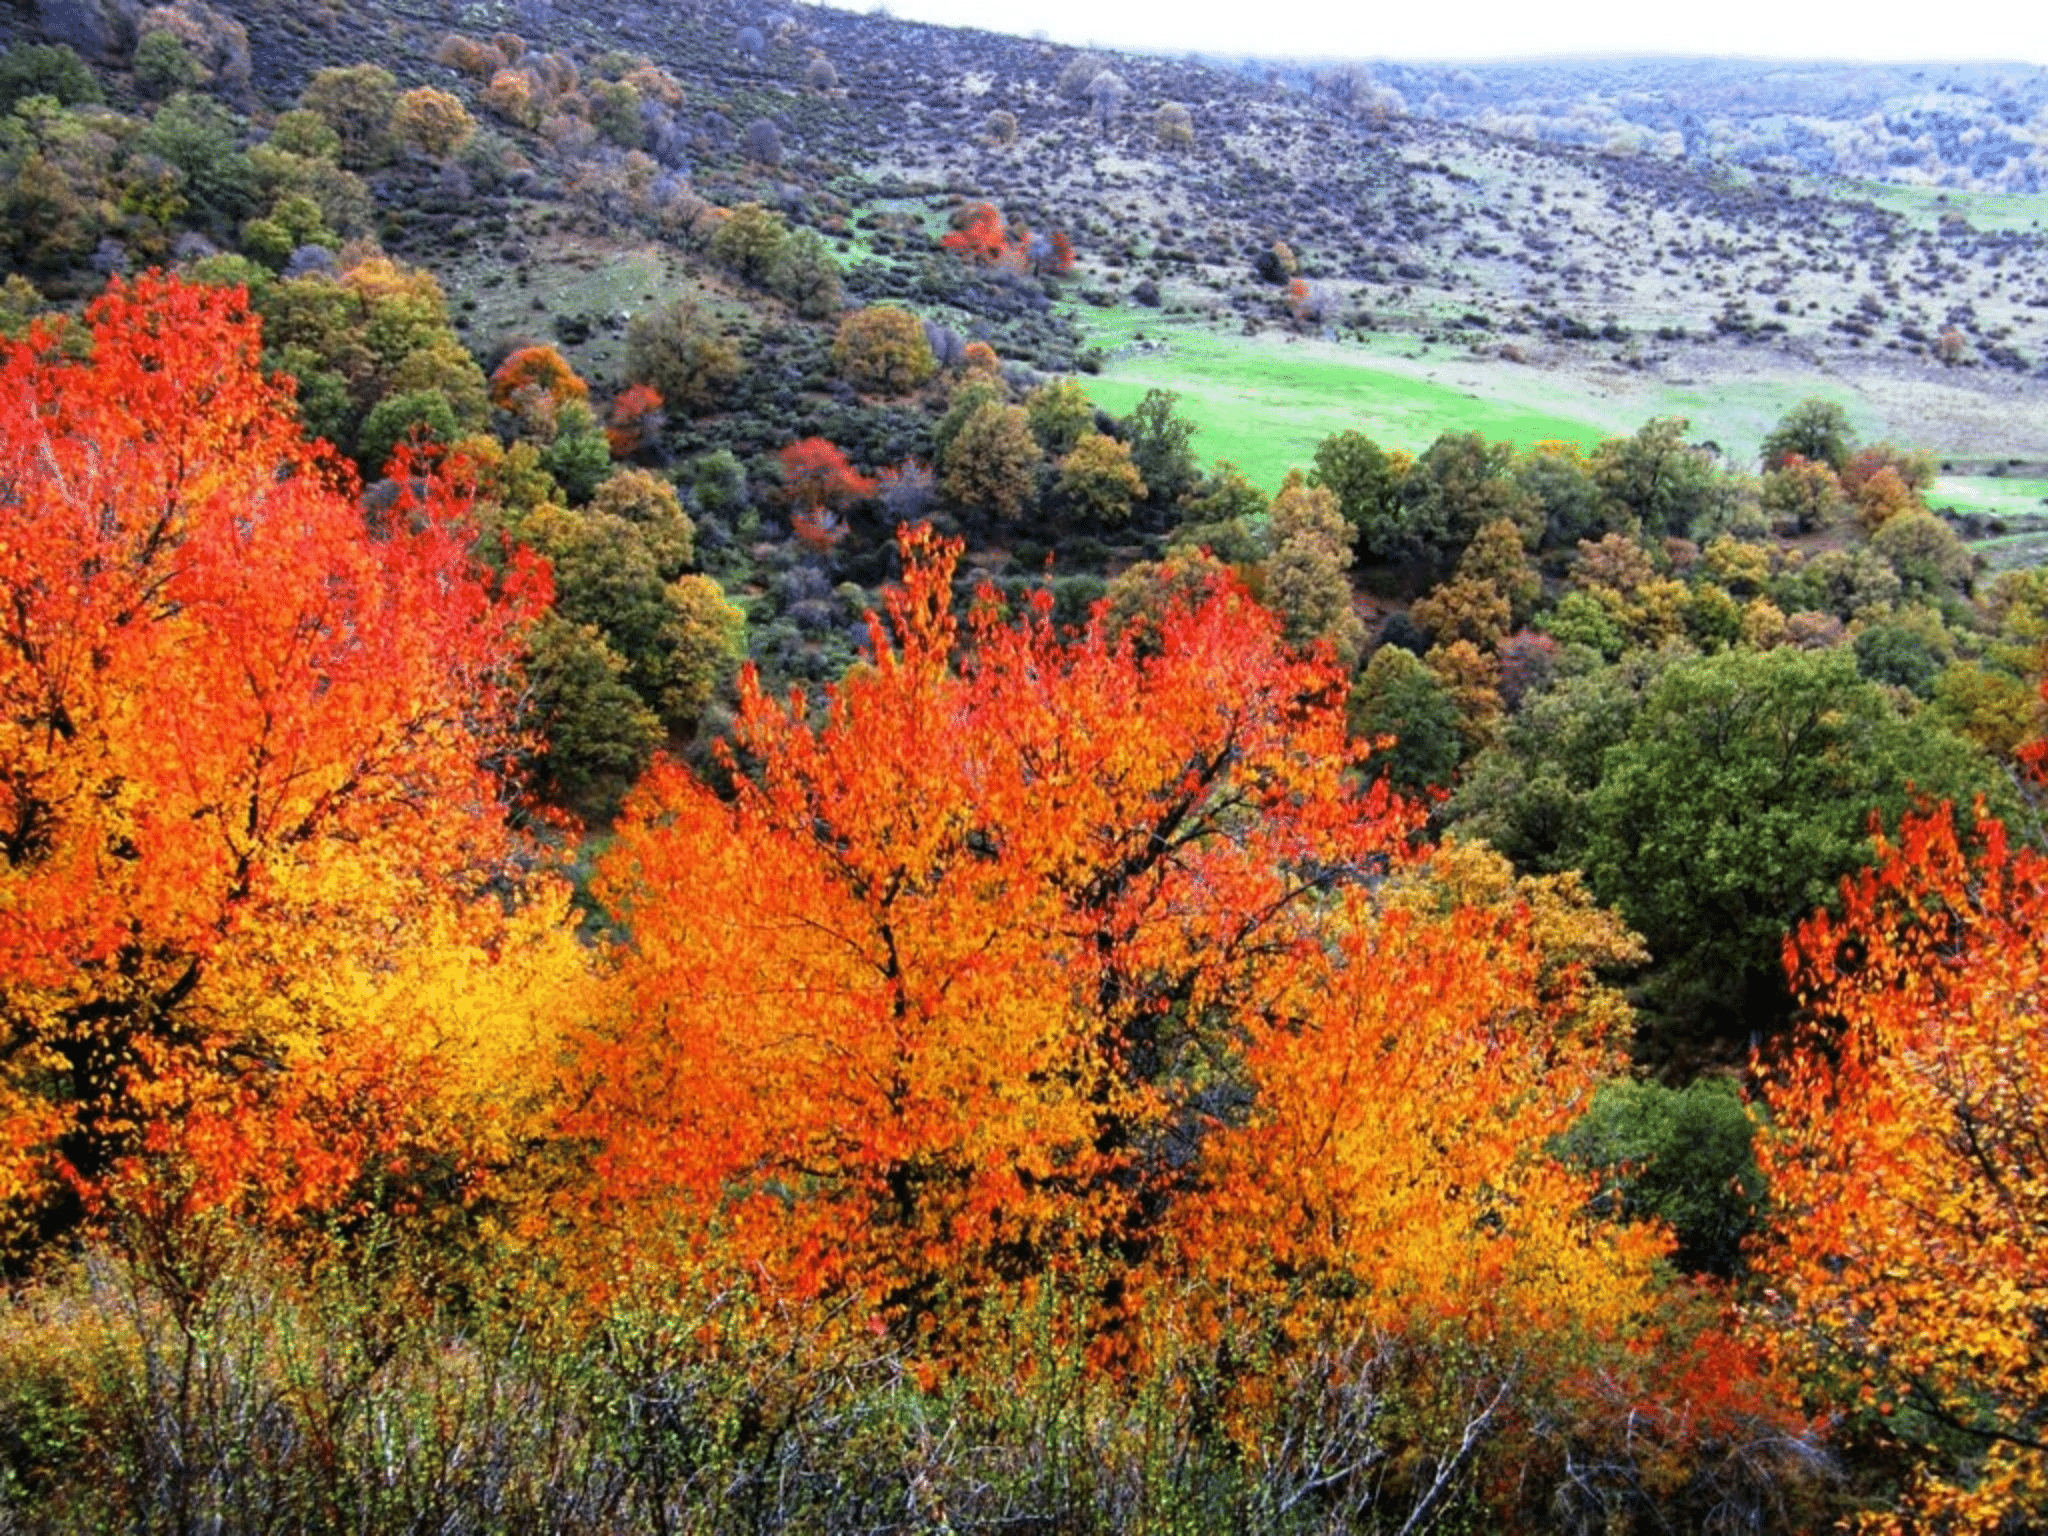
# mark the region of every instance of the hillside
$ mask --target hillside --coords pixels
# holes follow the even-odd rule
[[[640,53],[672,75],[685,97],[655,133],[535,143],[503,117],[479,112],[539,173],[391,201],[383,211],[385,243],[433,268],[457,300],[479,303],[469,341],[486,354],[533,321],[491,301],[498,273],[510,266],[546,309],[633,308],[645,292],[590,292],[574,272],[600,231],[630,245],[647,220],[618,216],[595,187],[576,197],[570,164],[605,165],[638,148],[712,204],[759,198],[829,235],[858,298],[913,297],[965,330],[991,331],[1003,355],[1052,373],[1076,364],[1075,335],[1059,313],[1022,325],[1013,292],[935,292],[923,260],[962,199],[987,199],[1025,225],[1072,230],[1079,261],[1073,297],[1178,322],[1421,347],[1476,393],[1528,391],[1528,369],[1559,402],[1764,389],[1782,404],[1820,385],[1850,400],[1872,432],[1920,441],[1957,460],[2048,459],[2041,412],[2048,282],[2040,230],[1978,211],[1966,191],[1910,207],[1763,157],[1531,142],[1472,118],[1403,116],[1371,89],[1302,89],[1196,63],[1135,56],[1078,62],[1074,51],[991,33],[956,32],[822,8],[762,15],[745,6],[599,8],[555,2],[516,8],[526,44],[590,64],[609,50]],[[230,7],[248,30],[248,106],[259,114],[286,107],[315,69],[375,58],[410,83],[465,90],[464,79],[432,58],[455,13],[437,7],[245,5]],[[1772,118],[1787,91],[1833,100],[1827,78],[1771,76],[1743,92],[1704,65],[1683,77],[1720,112]],[[1511,103],[1519,90],[1564,94],[1581,76],[1533,68],[1489,72],[1460,99]],[[121,12],[114,0],[44,5],[44,30],[91,41],[74,12]],[[1255,265],[1280,241],[1308,292],[1261,280]],[[765,119],[780,140],[773,166],[748,159],[741,130]],[[1164,103],[1186,107],[1187,143],[1156,119]],[[1014,142],[992,142],[991,113],[1015,117]],[[565,216],[576,219],[576,250],[552,238]],[[1116,78],[1089,96],[1099,65]]]
[[[1569,61],[1469,73],[1103,54],[824,9],[546,0],[14,0],[0,31],[0,1532],[1241,1531],[2019,1530],[2048,1527],[2048,1198],[2039,1133],[2048,1099],[2048,703],[2048,276],[2032,183],[2041,83],[2028,73]]]

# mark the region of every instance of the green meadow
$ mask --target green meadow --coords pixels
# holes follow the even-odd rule
[[[1928,499],[1932,505],[2005,518],[2048,515],[2048,480],[1986,476],[1942,476],[1931,488]]]
[[[2037,228],[2048,214],[2048,197],[2039,194],[1975,192],[1958,189],[1911,186],[1873,181],[1851,181],[1826,184],[1831,195],[1864,198],[1879,207],[1903,215],[1923,227],[1933,228],[1947,214],[1959,214],[1978,230],[2023,230]]]
[[[1170,389],[1180,396],[1178,411],[1198,426],[1194,446],[1202,462],[1228,458],[1262,488],[1276,491],[1290,466],[1308,466],[1319,441],[1339,430],[1359,429],[1384,444],[1418,452],[1445,431],[1474,431],[1523,446],[1547,439],[1567,439],[1589,447],[1618,428],[1618,424],[1544,403],[1538,391],[1519,401],[1502,395],[1486,398],[1389,365],[1391,348],[1311,340],[1291,341],[1279,335],[1237,336],[1194,326],[1162,324],[1155,315],[1085,315],[1092,343],[1114,353],[1138,334],[1167,342],[1169,351],[1113,357],[1100,374],[1080,379],[1095,404],[1114,413],[1128,412],[1150,388]]]
[[[1796,373],[1685,383],[1640,376],[1598,384],[1568,373],[1473,356],[1462,348],[1388,335],[1359,340],[1291,339],[1274,331],[1248,336],[1135,310],[1085,311],[1078,315],[1090,342],[1110,355],[1100,374],[1080,378],[1095,404],[1114,413],[1125,413],[1151,388],[1177,392],[1180,412],[1199,427],[1194,446],[1203,462],[1227,457],[1267,491],[1276,490],[1290,466],[1307,466],[1320,440],[1337,430],[1359,429],[1383,444],[1417,453],[1445,431],[1472,431],[1524,447],[1559,438],[1590,447],[1603,438],[1630,433],[1655,416],[1684,416],[1695,440],[1712,442],[1737,463],[1751,465],[1762,439],[1790,407],[1816,392],[1813,379]],[[1887,435],[1881,414],[1852,390],[1820,390],[1841,402],[1866,439]],[[1162,352],[1127,351],[1139,339],[1166,344]]]

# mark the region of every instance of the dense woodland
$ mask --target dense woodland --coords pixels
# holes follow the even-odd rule
[[[1860,433],[1819,393],[1738,461],[1667,416],[1589,447],[1445,432],[1413,451],[1338,431],[1272,493],[1212,458],[1168,390],[1117,416],[1092,405],[1075,304],[1192,308],[1207,281],[1234,327],[1440,328],[1429,274],[1228,196],[1175,214],[1188,260],[1125,245],[1103,154],[1178,156],[1223,183],[1226,132],[1308,135],[1274,81],[828,13],[621,12],[602,46],[574,7],[330,8],[70,0],[9,11],[0,98],[0,1518],[2,1531],[2026,1530],[2048,1518],[2043,989],[2046,571],[1988,572],[1931,497],[1935,454]],[[1636,166],[1629,193],[1912,248],[1874,209]],[[1355,134],[1357,176],[1405,199],[1430,125],[1325,79],[1307,106]],[[971,120],[978,171],[941,183],[837,151],[860,121]],[[2004,337],[1953,313],[1894,366],[2020,384],[2034,366]],[[656,249],[667,283],[630,311],[549,309],[569,267]],[[2037,241],[1949,232],[1933,286],[2037,272]],[[1477,312],[1477,330],[1568,350],[1630,341],[1526,303]],[[1088,186],[993,170],[1017,144],[1097,167]],[[1669,345],[1804,345],[1788,321]]]

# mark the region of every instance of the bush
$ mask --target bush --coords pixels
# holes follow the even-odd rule
[[[1685,1271],[1732,1275],[1742,1265],[1742,1241],[1757,1227],[1766,1190],[1753,1153],[1754,1126],[1735,1083],[1723,1078],[1702,1078],[1677,1091],[1655,1083],[1617,1081],[1602,1085],[1587,1114],[1559,1140],[1557,1151],[1572,1162],[1605,1175],[1596,1206],[1603,1215],[1622,1220],[1653,1220],[1668,1223],[1678,1239],[1674,1259]]]
[[[936,372],[937,364],[920,320],[908,311],[891,305],[878,305],[853,312],[842,319],[832,353],[834,365],[858,387],[869,393],[900,395],[920,386]]]
[[[367,479],[381,474],[400,445],[411,442],[451,445],[460,435],[452,406],[440,390],[417,390],[382,399],[367,415],[358,433],[356,458]]]
[[[650,313],[636,316],[627,328],[626,369],[629,379],[655,387],[669,407],[695,416],[713,412],[724,402],[724,396],[742,375],[740,352],[721,334],[712,318],[690,300],[677,300]]]

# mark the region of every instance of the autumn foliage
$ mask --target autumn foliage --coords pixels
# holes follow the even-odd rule
[[[287,385],[261,376],[258,329],[241,295],[147,276],[96,301],[80,334],[38,330],[0,362],[0,1056],[0,1195],[8,1215],[46,1231],[111,1201],[168,1219],[229,1207],[270,1223],[345,1203],[366,1178],[417,1188],[425,1148],[451,1153],[520,1093],[513,1070],[533,1043],[551,966],[579,966],[556,935],[559,901],[516,867],[505,793],[487,764],[509,753],[519,627],[547,596],[543,574],[515,564],[496,590],[473,564],[461,507],[432,476],[390,513],[366,518],[345,468],[300,438]]]
[[[787,445],[777,454],[782,469],[784,494],[791,507],[791,529],[798,539],[813,550],[829,549],[844,536],[845,526],[838,515],[848,502],[872,497],[877,491],[877,481],[854,470],[841,450],[824,438],[814,436]]]
[[[1057,231],[1035,235],[1026,225],[1009,223],[994,205],[980,200],[963,203],[953,216],[951,231],[941,238],[941,247],[971,264],[1061,277],[1071,270],[1076,256],[1067,234]]]
[[[657,437],[664,422],[663,407],[665,403],[660,392],[648,384],[636,383],[628,386],[615,398],[607,415],[605,434],[613,458],[629,459]]]
[[[1787,943],[1787,963],[1813,1017],[1805,1039],[1768,1086],[1767,1104],[1784,1135],[1766,1145],[1773,1193],[1784,1212],[1767,1257],[1782,1309],[1783,1338],[1796,1356],[1850,1387],[1851,1407],[1924,1457],[1906,1509],[1931,1529],[1990,1531],[2036,1525],[2048,1512],[2048,1459],[2040,1419],[2048,1397],[2048,1344],[2039,1325],[2048,1291],[2048,1169],[2041,1138],[2048,1111],[2048,1038],[2040,1026],[2048,1000],[2048,862],[1988,821],[1966,836],[1945,807],[1907,818],[1896,839],[1879,838],[1876,865],[1845,884],[1842,915],[1815,914]]]
[[[744,685],[728,800],[674,769],[657,770],[629,807],[598,887],[632,941],[623,965],[631,1025],[588,1044],[571,1130],[598,1143],[599,1214],[643,1246],[661,1232],[712,1264],[742,1255],[784,1295],[854,1297],[882,1318],[944,1318],[991,1284],[1117,1271],[1106,1298],[1197,1275],[1223,1295],[1301,1300],[1304,1320],[1339,1313],[1394,1329],[1483,1310],[1506,1326],[1624,1314],[1665,1240],[1653,1231],[1590,1227],[1579,1215],[1586,1188],[1542,1153],[1612,1058],[1583,967],[1550,968],[1525,906],[1475,912],[1388,897],[1387,876],[1411,869],[1418,811],[1350,777],[1337,673],[1280,645],[1272,619],[1228,585],[1165,613],[1142,648],[1098,623],[1071,641],[1055,633],[1042,605],[1012,619],[984,594],[958,665],[950,583],[957,548],[918,533],[904,539],[907,582],[872,629],[873,659],[833,691],[824,719]]]
[[[1642,960],[1642,944],[1571,875],[1525,876],[1478,842],[1424,843],[1425,811],[1375,779],[1345,724],[1345,667],[1328,634],[1268,611],[1214,561],[1061,628],[1050,595],[958,599],[959,544],[912,528],[864,658],[821,695],[770,696],[750,673],[707,776],[659,761],[628,799],[577,920],[500,769],[532,754],[514,723],[523,692],[617,680],[592,617],[549,616],[550,573],[527,554],[480,567],[464,496],[424,462],[403,462],[373,511],[343,461],[304,439],[242,294],[150,277],[112,287],[75,330],[37,330],[0,354],[0,1207],[9,1265],[87,1227],[197,1318],[194,1254],[230,1230],[310,1310],[341,1284],[367,1319],[433,1296],[433,1379],[491,1381],[508,1358],[474,1321],[528,1304],[592,1376],[559,1417],[626,1506],[679,1510],[683,1487],[741,1490],[730,1469],[808,1415],[920,1424],[1000,1411],[1016,1445],[1066,1436],[1115,1473],[1250,1492],[1144,1506],[1281,1529],[1439,1526],[1480,1510],[1499,1524],[1787,1526],[1814,1440],[1761,1351],[1850,1380],[1950,1454],[1913,1489],[1916,1512],[1984,1527],[2048,1503],[2039,1447],[2037,1056],[2043,863],[1925,816],[1792,947],[1814,1025],[1770,1087],[1779,1235],[1771,1327],[1743,1334],[1722,1291],[1672,1280],[1666,1229],[1601,1211],[1604,1174],[1562,1160],[1559,1141],[1622,1063],[1630,1012],[1601,973]],[[633,471],[603,483],[584,521],[541,499],[518,526],[559,559],[563,594],[610,601],[608,552],[637,526],[664,535],[646,587],[737,613],[690,561],[690,527],[669,489]],[[821,552],[873,482],[817,437],[781,452],[796,534]],[[566,363],[536,347],[493,380],[499,405],[536,417],[582,396]],[[691,626],[661,621],[630,660],[673,674]],[[417,1269],[405,1297],[369,1294],[400,1246]],[[907,344],[923,330],[905,311],[867,311]],[[670,1472],[681,1443],[727,1472]]]
[[[588,385],[553,347],[531,344],[511,352],[490,377],[490,398],[493,405],[517,418],[522,430],[544,438],[552,436],[554,422],[561,408],[570,402],[588,400]]]

